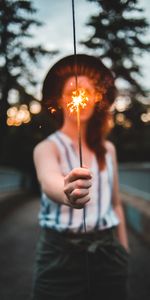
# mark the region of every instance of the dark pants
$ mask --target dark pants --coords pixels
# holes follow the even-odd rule
[[[127,299],[128,259],[129,261],[129,255],[123,246],[118,241],[115,234],[115,229],[109,229],[98,232],[94,234],[86,234],[82,235],[66,234],[57,233],[56,231],[47,229],[42,229],[40,238],[37,249],[35,264],[33,286],[32,300],[83,300],[87,299],[98,300],[123,300]]]

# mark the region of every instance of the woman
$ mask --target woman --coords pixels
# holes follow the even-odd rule
[[[126,299],[129,251],[123,211],[121,202],[119,197],[116,153],[114,145],[106,139],[109,131],[110,109],[115,97],[114,79],[110,71],[95,57],[82,54],[77,56],[76,64],[73,56],[66,57],[57,62],[50,70],[45,79],[43,87],[43,102],[50,108],[56,109],[55,117],[56,131],[35,147],[33,158],[42,193],[39,220],[41,228],[41,235],[38,245],[36,258],[32,299],[37,300],[55,299],[59,300],[90,299]],[[80,109],[82,149],[83,157],[83,168],[79,167],[77,124],[75,108],[70,112],[72,105],[72,96],[81,94],[85,99],[86,106]],[[75,72],[78,76],[76,83]]]

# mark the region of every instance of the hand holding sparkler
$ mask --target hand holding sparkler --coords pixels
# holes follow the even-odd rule
[[[86,203],[90,201],[89,188],[91,187],[92,183],[91,179],[92,177],[89,170],[88,169],[84,167],[85,168],[75,168],[65,177],[64,182],[64,191],[67,197],[67,201],[68,202],[64,203],[74,208],[80,209],[83,208]]]

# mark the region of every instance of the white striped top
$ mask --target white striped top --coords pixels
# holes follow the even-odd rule
[[[90,196],[91,200],[87,203],[85,207],[86,225],[86,231],[91,232],[97,230],[101,230],[115,226],[119,224],[119,220],[112,206],[112,197],[113,175],[113,168],[111,156],[107,151],[106,156],[106,168],[102,171],[99,170],[97,161],[94,155],[92,160],[90,169],[92,173],[92,186],[90,189]],[[59,231],[84,232],[83,221],[83,209],[79,209],[71,208],[65,205],[54,202],[53,199],[48,198],[46,194],[42,192],[41,199],[41,207],[39,215],[39,222],[42,227],[51,228]],[[48,135],[48,140],[53,141],[57,147],[60,154],[60,165],[63,176],[67,174],[74,168],[79,167],[79,156],[76,152],[73,145],[71,138],[59,130],[49,136]]]

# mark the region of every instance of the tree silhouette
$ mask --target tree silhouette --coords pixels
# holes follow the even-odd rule
[[[94,50],[97,55],[102,59],[108,58],[110,62],[111,68],[117,78],[121,78],[128,82],[132,88],[134,92],[140,94],[145,95],[145,91],[141,84],[140,84],[138,80],[142,74],[141,73],[141,66],[137,63],[136,58],[137,56],[141,57],[143,53],[150,50],[150,43],[143,39],[146,33],[149,26],[148,22],[142,15],[143,9],[138,7],[138,0],[117,0],[113,1],[105,0],[87,0],[90,1],[97,2],[99,10],[97,15],[91,16],[87,24],[88,26],[92,26],[95,32],[87,40],[80,42],[89,48]]]
[[[9,92],[12,88],[17,90],[20,96],[20,100],[26,98],[28,102],[34,97],[28,94],[26,90],[26,85],[29,84],[34,86],[36,82],[33,75],[32,68],[38,63],[40,58],[44,55],[48,54],[52,55],[56,53],[56,51],[48,51],[40,45],[30,46],[26,43],[26,39],[31,41],[33,36],[31,32],[32,27],[38,27],[43,24],[37,20],[33,17],[37,10],[33,6],[31,1],[0,0],[0,37],[1,35],[0,44],[0,76],[1,78],[0,87],[0,139],[2,144],[4,138],[6,138],[7,128],[6,120],[7,116],[7,110],[9,106],[8,100],[8,96]]]

